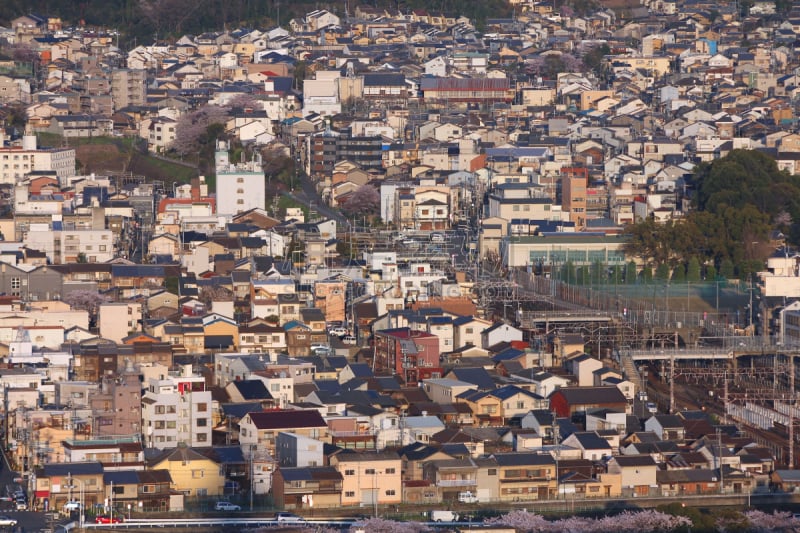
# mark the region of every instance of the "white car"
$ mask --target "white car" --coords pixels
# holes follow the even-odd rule
[[[348,334],[348,330],[341,326],[337,326],[339,327],[333,327],[328,330],[329,335],[340,337],[344,336]]]
[[[303,518],[294,514],[286,512],[279,512],[275,514],[275,520],[278,522],[303,522],[304,520]]]
[[[63,509],[65,512],[69,512],[76,511],[80,510],[81,506],[80,502],[76,501],[70,501],[66,503],[65,502]]]
[[[240,511],[241,507],[238,505],[223,501],[218,501],[215,505],[215,511]]]
[[[7,516],[0,516],[0,526],[5,527],[11,527],[16,526],[17,522],[17,520]]]
[[[357,340],[355,336],[347,335],[341,338],[341,340],[343,344],[348,345],[353,345],[357,344]]]

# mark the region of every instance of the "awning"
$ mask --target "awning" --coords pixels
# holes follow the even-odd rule
[[[39,490],[35,491],[35,497],[40,499],[45,498],[49,498],[50,495],[49,490]]]

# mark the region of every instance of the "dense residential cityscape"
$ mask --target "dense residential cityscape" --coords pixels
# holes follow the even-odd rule
[[[481,21],[426,10],[386,10],[364,5],[311,11],[282,27],[229,29],[120,47],[117,29],[88,27],[45,14],[24,13],[0,29],[0,355],[5,472],[0,477],[1,508],[31,515],[51,512],[82,525],[173,514],[276,510],[276,520],[316,516],[413,516],[450,523],[483,511],[604,506],[712,505],[791,505],[797,492],[795,355],[800,344],[800,259],[793,246],[800,135],[797,130],[800,11],[768,1],[723,4],[701,0],[662,0],[586,11],[525,0],[513,2],[514,17]],[[771,196],[743,205],[736,197],[756,175]]]

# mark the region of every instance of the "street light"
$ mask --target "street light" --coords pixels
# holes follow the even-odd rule
[[[72,494],[71,492],[74,487],[73,481],[80,483],[79,490],[79,527],[83,529],[84,519],[84,482],[79,479],[71,477],[71,473],[68,473],[69,486],[68,484],[67,487],[70,491],[70,501],[72,501]]]

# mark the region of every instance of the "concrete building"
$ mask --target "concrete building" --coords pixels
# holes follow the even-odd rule
[[[201,376],[192,374],[192,365],[185,365],[179,373],[170,373],[149,379],[142,401],[142,425],[146,446],[160,449],[173,448],[180,445],[191,446],[211,446],[212,414],[211,408],[212,400],[211,392],[206,390],[205,379]]]
[[[80,262],[80,258],[84,258],[86,262],[93,263],[97,262],[104,263],[113,259],[115,255],[114,238],[111,230],[70,230],[66,231],[51,230],[47,224],[32,224],[29,231],[25,233],[23,241],[28,248],[44,252],[51,264],[60,264]]]
[[[217,210],[219,215],[232,215],[254,209],[265,209],[265,187],[266,181],[264,172],[260,170],[260,161],[256,160],[245,164],[235,165],[230,162],[227,150],[227,145],[221,141],[215,156],[217,173]]]
[[[147,79],[146,70],[142,69],[114,69],[111,74],[111,92],[113,100],[113,107],[114,111],[133,106],[141,106],[145,105],[146,84]]]
[[[142,308],[140,303],[128,302],[118,303],[113,302],[100,305],[98,313],[98,324],[100,336],[121,344],[123,338],[127,337],[131,332],[140,330],[140,326],[142,318]]]
[[[62,183],[69,177],[75,175],[75,148],[57,148],[37,149],[36,136],[24,136],[20,146],[4,147],[0,144],[0,183],[9,184],[15,184],[22,180],[28,174],[35,171],[53,171]],[[0,133],[0,141],[4,141],[3,137]]]

